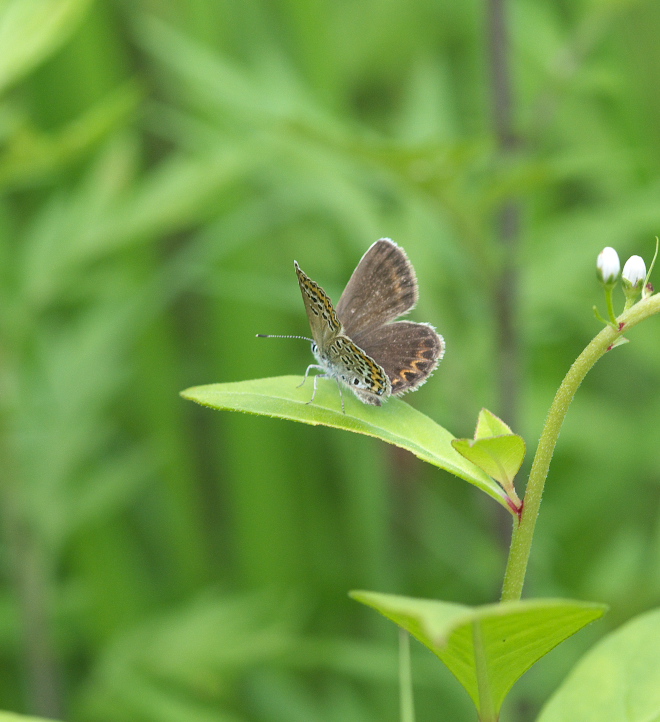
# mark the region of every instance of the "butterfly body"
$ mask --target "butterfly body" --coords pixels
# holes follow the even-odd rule
[[[322,351],[314,341],[312,351],[318,362],[318,366],[323,370],[325,376],[335,378],[349,387],[359,399],[368,404],[379,405],[391,395],[391,383],[384,370],[346,336],[339,335],[332,339]]]
[[[430,376],[444,353],[444,339],[428,324],[394,320],[413,308],[418,298],[417,282],[413,268],[404,251],[389,239],[380,239],[369,248],[355,270],[335,308],[326,292],[294,263],[313,338],[312,351],[318,363],[308,367],[320,369],[323,376],[334,378],[349,387],[362,402],[380,406],[390,395],[415,390]]]

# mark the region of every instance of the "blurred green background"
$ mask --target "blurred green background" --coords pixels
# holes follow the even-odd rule
[[[433,323],[447,340],[447,355],[432,380],[407,400],[459,436],[470,436],[482,405],[505,417],[533,448],[553,394],[571,362],[599,328],[591,309],[604,301],[595,279],[595,256],[606,245],[650,259],[660,224],[660,5],[652,0],[510,0],[507,10],[514,138],[499,137],[491,108],[503,90],[494,79],[488,0],[106,0],[1,0],[0,9],[0,521],[2,528],[0,606],[0,708],[89,722],[385,722],[397,720],[397,629],[345,596],[349,589],[362,588],[476,604],[497,600],[511,523],[495,504],[472,487],[372,439],[279,421],[210,411],[179,399],[187,386],[303,372],[312,357],[305,342],[255,339],[255,333],[309,333],[293,267],[293,258],[336,299],[366,247],[383,235],[405,247],[418,272],[422,298],[412,318]],[[572,597],[610,603],[611,614],[550,654],[515,686],[502,719],[528,721],[582,653],[608,630],[660,602],[659,323],[653,320],[630,333],[630,343],[602,359],[579,391],[561,436],[547,485],[526,590],[527,595]],[[416,645],[414,651],[418,721],[475,719],[468,696],[439,662]]]

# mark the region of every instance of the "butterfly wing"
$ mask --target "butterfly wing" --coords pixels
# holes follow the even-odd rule
[[[336,315],[343,326],[345,334],[351,338],[387,323],[406,313],[413,308],[418,299],[418,288],[414,270],[404,251],[390,239],[383,238],[374,243],[363,256],[351,277],[337,305]]]
[[[339,335],[332,339],[325,350],[325,356],[332,363],[327,374],[335,377],[348,386],[362,402],[380,406],[383,400],[387,399],[392,391],[390,381],[384,369],[379,365],[350,339],[345,336]]]
[[[347,385],[363,402],[378,405],[391,394],[400,394],[417,389],[431,375],[444,353],[444,340],[431,325],[406,321],[392,322],[413,308],[418,298],[417,282],[414,270],[404,251],[390,239],[379,239],[364,255],[349,281],[336,309],[323,289],[306,275],[295,262],[295,268],[313,336],[325,371]]]
[[[330,298],[321,287],[307,276],[300,268],[298,264],[294,261],[295,268],[306,311],[309,320],[313,338],[319,348],[324,348],[330,339],[341,332],[342,327]]]
[[[355,344],[384,369],[391,383],[391,393],[395,395],[415,390],[426,381],[435,369],[443,356],[445,347],[444,339],[428,324],[405,321],[400,321],[369,329],[352,337]]]

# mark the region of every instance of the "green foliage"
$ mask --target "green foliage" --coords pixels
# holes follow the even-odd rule
[[[513,434],[512,429],[498,417],[483,407],[479,413],[474,436],[475,440],[497,436]]]
[[[301,388],[304,377],[282,377],[191,388],[181,393],[182,397],[212,408],[239,411],[293,420],[314,425],[323,425],[372,436],[409,451],[419,458],[470,482],[506,507],[501,490],[490,478],[455,452],[453,446],[454,439],[445,429],[401,400],[392,397],[383,408],[367,406],[347,393],[344,401],[346,412],[342,411],[340,392],[333,380],[322,383],[318,390],[313,404],[309,404],[309,391]]]
[[[0,60],[0,93],[4,92],[8,86],[15,82],[52,54],[55,49],[67,40],[79,23],[90,2],[90,0],[8,0],[0,8],[0,42],[2,49]]]
[[[546,600],[542,599],[486,605],[474,608],[445,602],[357,591],[350,594],[353,598],[374,608],[409,632],[438,656],[450,669],[468,692],[483,720],[486,706],[490,714],[498,715],[505,697],[517,679],[545,654],[583,627],[602,616],[607,608],[603,605],[567,600]]]
[[[505,163],[494,150],[482,3],[357,0],[353,3],[179,0],[166,3],[8,0],[0,4],[0,499],[3,547],[0,589],[0,708],[74,722],[196,720],[388,722],[396,718],[396,640],[390,625],[345,598],[345,590],[358,587],[486,605],[497,596],[505,547],[494,504],[403,451],[363,437],[238,414],[214,414],[179,399],[180,388],[302,372],[312,356],[297,342],[256,340],[255,332],[305,333],[306,323],[291,260],[311,263],[335,301],[365,247],[384,234],[404,246],[419,275],[421,298],[412,318],[432,322],[447,339],[447,355],[431,381],[406,401],[460,437],[472,436],[474,418],[484,405],[503,415],[496,385],[493,287],[502,254],[494,239],[494,209],[513,194],[522,205],[516,326],[524,371],[519,419],[504,418],[532,447],[560,378],[597,326],[589,309],[602,300],[593,278],[595,255],[607,244],[648,259],[660,224],[660,138],[657,125],[660,9],[653,1],[566,3],[524,0],[509,5],[516,130],[524,142]],[[511,690],[506,722],[529,720],[599,634],[660,603],[660,529],[657,500],[658,378],[657,330],[652,322],[629,333],[630,343],[606,356],[580,390],[564,427],[546,490],[529,579],[533,596],[603,600],[612,613],[545,658]],[[471,703],[454,678],[416,644],[412,658],[418,721],[436,719],[473,720]],[[281,656],[265,643],[247,663],[214,659],[212,637],[227,619],[258,648],[264,638],[249,631],[285,627]],[[285,587],[298,595],[294,624],[278,593],[260,617],[247,599]],[[234,599],[246,599],[243,624],[225,610]],[[186,646],[181,642],[195,617],[204,631]],[[162,670],[185,647],[185,668]]]
[[[635,618],[602,640],[586,654],[542,710],[537,722],[558,722],[572,718],[588,721],[613,722],[624,719],[632,722],[657,718],[660,713],[660,652],[657,641],[660,630],[660,610],[656,609]]]
[[[523,461],[525,453],[525,443],[521,436],[515,435],[507,435],[498,437],[482,438],[474,440],[464,439],[456,440],[453,445],[456,450],[499,482],[505,488],[510,487]]]
[[[486,409],[482,409],[479,415],[474,439],[457,439],[452,441],[452,445],[459,453],[501,484],[504,490],[515,498],[514,479],[521,467],[525,456],[526,446],[523,438],[513,433],[509,427],[497,417]]]
[[[0,712],[0,722],[53,722],[41,717],[29,717],[22,715],[3,712]]]
[[[236,677],[253,669],[288,657],[299,643],[292,600],[272,594],[232,595],[210,593],[193,600],[183,607],[139,625],[117,639],[106,651],[81,703],[83,716],[117,721],[134,720],[152,708],[164,717],[174,714],[177,719],[185,714],[192,720],[236,720],[242,717],[228,713],[216,718],[218,705],[227,705],[231,699]]]

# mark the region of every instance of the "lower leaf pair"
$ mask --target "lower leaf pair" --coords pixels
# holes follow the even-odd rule
[[[354,599],[372,607],[407,631],[440,658],[456,677],[471,697],[483,722],[497,721],[501,706],[514,683],[543,656],[563,641],[605,613],[607,606],[600,604],[568,600],[539,599],[495,604],[473,607],[445,602],[363,591],[351,592]]]

